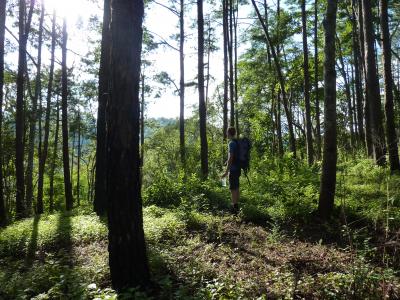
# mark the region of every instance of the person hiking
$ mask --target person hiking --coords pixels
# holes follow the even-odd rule
[[[233,127],[229,127],[227,131],[227,136],[229,140],[228,149],[228,159],[226,163],[226,170],[222,177],[224,178],[229,175],[229,188],[231,192],[232,208],[233,213],[236,214],[239,209],[238,205],[240,193],[239,188],[239,180],[241,173],[241,168],[239,158],[239,146],[238,142],[236,138],[236,129]]]

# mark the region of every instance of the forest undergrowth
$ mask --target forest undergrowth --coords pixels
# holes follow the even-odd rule
[[[318,190],[318,166],[311,168],[288,157],[278,160],[263,160],[250,173],[250,185],[243,178],[240,211],[236,217],[229,212],[229,191],[221,186],[217,180],[202,182],[195,176],[172,178],[162,175],[144,189],[144,224],[153,284],[147,291],[131,289],[118,296],[123,299],[398,299],[400,295],[399,259],[400,200],[398,175],[389,176],[388,172],[367,160],[343,162],[339,165],[335,214],[329,221],[323,222],[316,217]],[[0,299],[116,299],[117,295],[111,288],[108,265],[107,224],[91,212],[91,207],[79,207],[68,213],[59,213],[39,216],[19,221],[0,231]]]

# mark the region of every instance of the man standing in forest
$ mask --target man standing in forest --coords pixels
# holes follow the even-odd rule
[[[241,173],[241,169],[239,159],[239,144],[236,138],[236,130],[233,126],[227,129],[227,136],[229,140],[228,149],[228,159],[226,163],[226,170],[222,177],[225,178],[229,173],[229,188],[231,192],[232,206],[232,210],[234,214],[238,214],[237,213],[239,209],[238,207],[239,195],[240,195],[239,188],[239,180]]]

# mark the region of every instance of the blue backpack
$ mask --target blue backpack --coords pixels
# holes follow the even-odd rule
[[[251,146],[252,148],[251,141],[246,137],[242,137],[244,138],[235,139],[236,142],[238,146],[237,148],[238,150],[239,165],[242,170],[243,170],[246,177],[250,185],[250,182],[247,174],[250,168],[250,156]]]

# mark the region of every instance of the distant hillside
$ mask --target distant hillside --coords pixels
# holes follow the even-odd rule
[[[178,120],[173,118],[166,118],[162,117],[160,118],[150,118],[145,121],[144,135],[146,139],[147,138],[154,134],[154,132],[160,128],[170,125],[175,124],[179,121]]]

